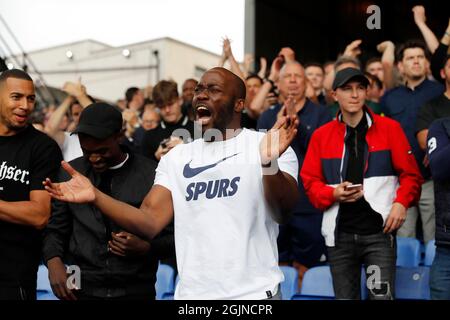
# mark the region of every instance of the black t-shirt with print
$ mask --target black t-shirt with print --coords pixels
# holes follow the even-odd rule
[[[0,136],[0,200],[10,202],[29,201],[30,192],[34,190],[44,190],[42,182],[46,177],[54,178],[63,156],[56,142],[43,133],[38,131],[33,126],[29,126],[14,136]],[[42,232],[30,226],[15,224],[0,220],[0,286],[12,287],[23,286],[36,286],[36,274],[41,255],[41,236]]]

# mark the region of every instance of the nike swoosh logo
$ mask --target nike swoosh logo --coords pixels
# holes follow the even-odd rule
[[[220,163],[230,158],[235,156],[240,153],[237,153],[230,156],[224,158],[212,164],[200,167],[194,168],[190,168],[190,164],[192,160],[184,166],[183,172],[183,176],[186,178],[191,178],[203,172],[216,166]]]

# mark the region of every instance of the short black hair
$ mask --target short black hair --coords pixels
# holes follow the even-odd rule
[[[257,74],[254,73],[250,73],[245,79],[245,81],[252,79],[255,79],[259,80],[261,84],[263,83],[263,79]]]
[[[125,93],[125,97],[127,102],[130,102],[133,98],[135,94],[139,91],[139,88],[135,87],[131,87],[127,89]]]
[[[321,69],[323,73],[325,73],[324,66],[321,64],[317,62],[310,62],[306,63],[304,67],[306,71],[306,68],[311,67],[317,67]]]
[[[186,79],[183,83],[183,85],[188,82],[194,82],[197,86],[198,82],[197,80],[192,78],[190,78]]]
[[[367,67],[371,64],[375,62],[380,62],[381,64],[381,58],[379,57],[375,57],[377,56],[369,58],[365,64],[365,70],[367,70]]]
[[[29,75],[29,74],[22,70],[18,69],[9,69],[11,70],[6,70],[1,73],[0,76],[0,84],[4,82],[9,78],[13,78],[25,80],[33,82],[33,80]]]
[[[440,68],[445,68],[446,63],[447,63],[450,58],[450,54],[447,54],[445,58],[443,60],[442,67]]]
[[[371,80],[376,84],[379,89],[382,89],[383,88],[383,84],[379,78],[378,77],[367,72],[364,72],[364,74],[367,78]]]
[[[237,99],[241,99],[245,100],[246,98],[246,87],[245,83],[241,78],[236,75],[235,78],[236,78],[237,86],[236,90],[237,98]]]
[[[359,67],[357,68],[360,69],[361,69],[361,65],[360,61],[356,57],[350,56],[345,56],[341,55],[343,56],[338,57],[334,64],[334,68],[335,70],[342,65],[348,63],[352,63]]]
[[[423,40],[416,39],[418,40],[414,39],[413,40],[409,40],[399,46],[396,53],[396,58],[397,62],[398,62],[402,61],[404,57],[404,53],[406,49],[415,48],[421,48],[424,52],[425,56],[427,60],[430,60],[431,54]]]

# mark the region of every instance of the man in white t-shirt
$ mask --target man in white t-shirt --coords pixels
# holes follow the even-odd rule
[[[139,209],[113,199],[92,186],[88,180],[63,161],[63,166],[72,177],[70,181],[58,184],[46,179],[46,188],[53,197],[60,200],[74,202],[93,202],[104,214],[129,231],[151,239],[156,235],[175,217],[175,237],[177,260],[180,280],[175,293],[175,299],[265,299],[279,296],[279,285],[283,280],[283,275],[278,266],[277,244],[278,224],[286,221],[289,210],[297,200],[297,187],[298,165],[295,154],[289,145],[295,135],[298,122],[296,115],[281,116],[273,128],[266,134],[240,128],[240,118],[245,100],[245,85],[240,78],[224,68],[213,68],[205,73],[196,88],[193,103],[197,121],[202,126],[203,138],[190,143],[177,146],[161,159],[157,171],[154,186]]]

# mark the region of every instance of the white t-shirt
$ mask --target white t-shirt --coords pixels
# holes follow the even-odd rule
[[[283,275],[278,266],[277,238],[278,234],[278,225],[272,218],[264,196],[259,151],[259,144],[264,134],[245,129],[234,138],[218,142],[206,142],[200,138],[190,143],[177,146],[161,159],[156,172],[155,184],[165,187],[171,191],[174,209],[176,255],[180,280],[175,291],[175,299],[265,299],[277,293],[279,283],[284,280]],[[289,147],[278,160],[279,169],[298,179],[298,163],[294,151]]]
[[[62,150],[63,158],[66,162],[68,162],[79,157],[83,156],[83,154],[79,140],[78,136],[77,134],[71,135],[70,132],[64,132],[65,137],[63,145],[61,149]]]

